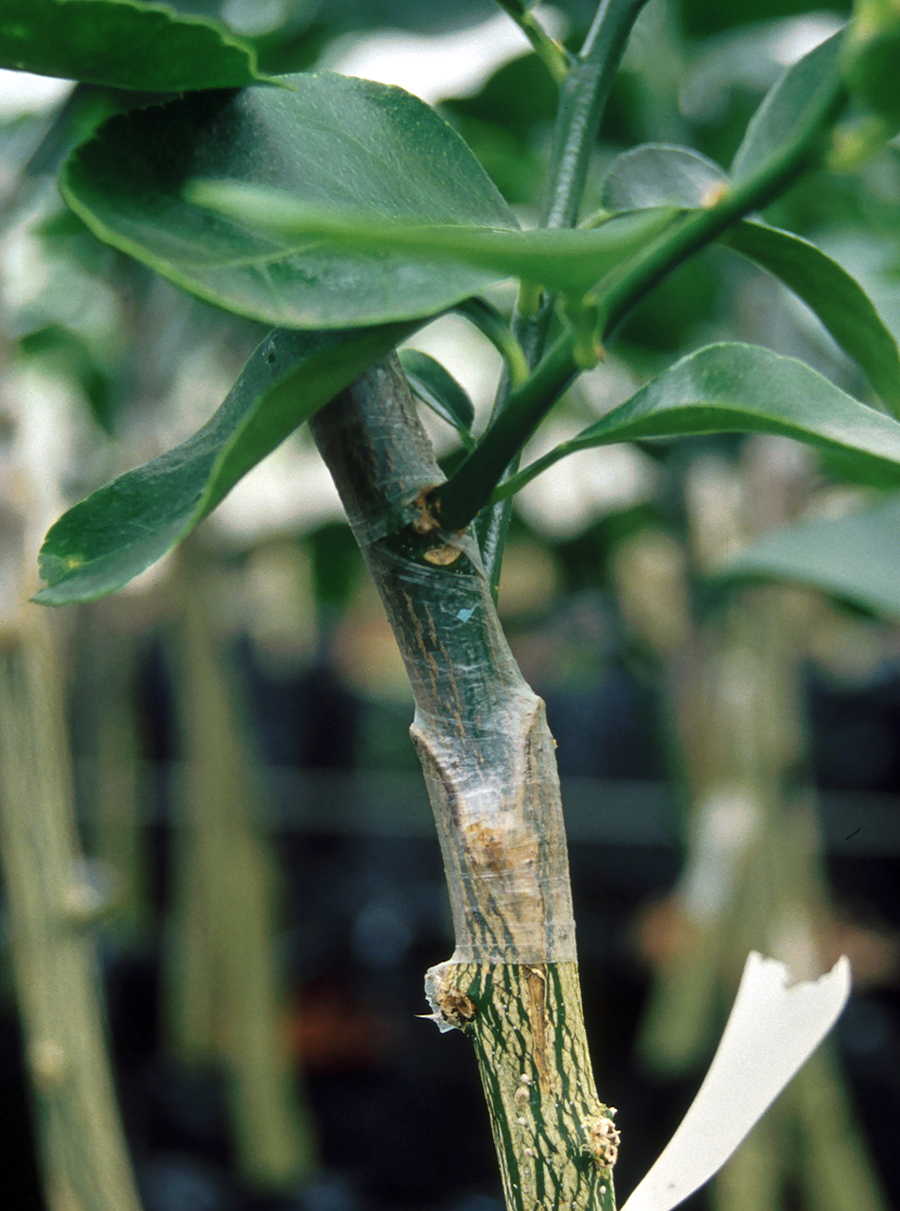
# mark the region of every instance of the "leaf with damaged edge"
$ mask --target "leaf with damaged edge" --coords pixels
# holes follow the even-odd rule
[[[50,606],[92,600],[117,590],[172,549],[215,507],[240,478],[378,357],[383,355],[412,331],[408,324],[344,332],[310,334],[276,330],[254,351],[228,397],[207,424],[180,446],[115,479],[66,512],[49,530],[39,557],[40,574],[48,584],[33,597],[36,602]]]
[[[670,1211],[706,1183],[721,1167],[830,1031],[847,1002],[851,986],[850,967],[846,956],[839,959],[831,971],[814,981],[792,983],[785,964],[750,952],[728,1022],[701,1088],[667,1146],[620,1211]]]

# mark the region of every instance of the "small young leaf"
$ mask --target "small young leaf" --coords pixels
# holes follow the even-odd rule
[[[835,88],[835,83],[839,78],[843,30],[826,40],[791,66],[769,91],[752,118],[730,168],[732,182],[739,183],[753,176],[805,134],[812,116],[817,117]]]
[[[830,1031],[845,1006],[852,985],[847,957],[840,958],[832,970],[813,982],[790,983],[790,973],[783,964],[753,952],[748,957],[736,999],[712,1063],[696,1097],[666,1148],[620,1211],[670,1211],[697,1190],[717,1172]]]
[[[439,417],[454,428],[465,445],[470,448],[474,443],[470,433],[475,414],[472,402],[465,390],[441,364],[427,354],[414,349],[405,348],[398,351],[405,374],[414,393]]]
[[[289,194],[304,206],[327,211],[362,210],[379,224],[468,225],[515,230],[518,222],[475,158],[453,129],[424,103],[398,88],[324,72],[284,77],[285,88],[254,86],[235,94],[219,92],[194,93],[166,105],[113,118],[69,160],[61,180],[66,200],[100,238],[141,260],[190,291],[237,313],[287,327],[312,329],[363,326],[438,313],[496,280],[497,274],[467,265],[429,264],[407,255],[387,255],[377,249],[347,252],[326,247],[320,238],[284,241],[261,235],[186,201],[184,186],[196,177],[228,180]]]
[[[133,0],[0,0],[0,66],[122,89],[170,92],[191,89],[239,87],[264,78],[257,70],[255,53],[251,45],[214,20],[180,14],[167,5]]]
[[[717,579],[735,579],[758,578],[804,584],[900,622],[900,497],[893,495],[874,506],[843,517],[799,523],[785,528],[749,546],[714,572]]]
[[[95,599],[117,590],[172,549],[217,505],[236,482],[366,367],[410,333],[410,327],[397,325],[366,330],[309,334],[275,330],[253,353],[228,397],[207,424],[178,447],[117,478],[65,513],[48,532],[39,557],[40,574],[47,584],[33,599],[41,604],[58,605]]]
[[[495,500],[507,497],[566,454],[619,441],[728,432],[759,432],[788,436],[825,451],[838,453],[857,475],[877,483],[900,483],[900,423],[852,398],[803,363],[755,346],[727,343],[706,347],[674,364],[624,403],[505,482],[495,491]]]
[[[717,191],[728,184],[728,176],[719,165],[691,149],[668,144],[644,144],[616,156],[608,167],[602,186],[601,205],[610,212],[655,207],[673,206],[683,208],[698,208],[709,204]]]

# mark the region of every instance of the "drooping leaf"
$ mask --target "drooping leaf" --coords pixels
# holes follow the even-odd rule
[[[399,356],[404,372],[415,395],[425,403],[439,417],[454,428],[465,445],[469,447],[473,444],[471,429],[475,416],[473,404],[466,391],[442,365],[428,354],[411,348],[404,348],[399,351]]]
[[[769,91],[753,116],[730,167],[730,176],[734,183],[743,182],[763,169],[787,148],[805,136],[810,121],[816,120],[833,93],[837,98],[836,83],[840,78],[841,51],[844,34],[843,30],[827,39],[791,66]]]
[[[834,260],[811,243],[796,236],[764,224],[745,221],[734,226],[725,236],[723,242],[769,271],[807,304],[846,355],[860,366],[881,398],[895,416],[900,416],[900,352],[895,338],[885,325],[871,300],[856,279]]]
[[[33,599],[49,606],[91,600],[117,590],[173,548],[213,509],[239,479],[374,360],[410,333],[410,326],[395,325],[362,330],[310,334],[275,330],[254,352],[222,406],[200,430],[180,446],[115,479],[66,512],[49,530],[39,557],[40,574],[47,584]]]
[[[803,522],[785,528],[750,545],[716,572],[718,577],[730,579],[758,578],[804,584],[893,619],[900,621],[900,497],[892,495],[874,506],[839,518]]]
[[[559,291],[580,295],[669,226],[677,212],[670,208],[617,215],[594,229],[553,229],[513,230],[482,226],[406,224],[394,223],[364,212],[338,211],[305,205],[283,191],[223,182],[198,182],[188,189],[188,197],[252,231],[269,234],[287,248],[303,241],[319,239],[326,247],[392,255],[418,255],[427,264],[469,266],[494,272],[495,278],[515,277]]]
[[[824,451],[839,454],[856,474],[879,484],[900,482],[900,423],[852,398],[801,362],[775,354],[760,347],[735,343],[725,343],[706,347],[674,364],[632,397],[579,434],[560,445],[500,486],[494,498],[509,496],[536,475],[568,453],[621,441],[728,432],[760,432],[791,437]]]
[[[375,222],[517,228],[516,219],[462,140],[431,108],[399,88],[325,73],[284,77],[287,88],[251,87],[236,94],[218,92],[196,93],[153,110],[132,112],[112,119],[70,159],[62,177],[65,198],[99,237],[136,257],[193,293],[238,313],[290,328],[347,328],[433,314],[482,289],[498,275],[468,266],[427,264],[403,254],[387,255],[381,250],[345,252],[327,248],[318,237],[285,242],[250,230],[185,200],[184,187],[194,178],[221,179],[287,192],[304,205],[317,209],[365,211]]]
[[[845,354],[859,365],[894,415],[900,415],[900,350],[865,291],[851,274],[809,241],[759,222],[745,220],[728,229],[721,240],[777,277],[811,309]],[[664,145],[643,145],[620,155],[610,164],[603,187],[602,204],[611,211],[664,206],[699,207],[714,199],[717,192],[727,187],[728,177],[715,163],[688,149]]]
[[[117,88],[169,92],[191,89],[240,87],[263,78],[257,70],[255,53],[251,45],[214,20],[180,14],[166,4],[125,0],[0,0],[0,66]]]

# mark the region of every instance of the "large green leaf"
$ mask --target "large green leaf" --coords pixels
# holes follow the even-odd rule
[[[337,211],[305,205],[283,191],[223,182],[197,182],[188,189],[188,197],[254,232],[270,234],[288,248],[303,240],[318,239],[327,247],[388,255],[409,254],[421,256],[426,263],[475,267],[493,271],[499,278],[513,276],[558,291],[581,295],[670,225],[678,212],[672,207],[616,215],[595,228],[512,230],[483,226],[403,224],[380,220],[378,216],[351,210]]]
[[[866,292],[851,274],[809,241],[759,222],[745,220],[730,227],[721,240],[777,277],[809,307],[848,357],[859,365],[894,415],[900,415],[900,350]],[[728,178],[719,166],[689,149],[665,145],[642,145],[617,157],[608,168],[602,192],[602,204],[611,211],[664,206],[700,207],[728,184]]]
[[[858,475],[878,483],[900,483],[900,423],[852,398],[801,362],[775,354],[763,348],[737,343],[725,343],[704,348],[674,364],[630,399],[579,434],[560,445],[500,486],[494,497],[510,496],[536,475],[569,453],[622,441],[729,432],[760,432],[791,437],[839,456]]]
[[[179,14],[168,5],[127,0],[0,0],[0,66],[118,88],[168,92],[190,89],[240,87],[260,78],[253,47],[213,20]]]
[[[462,140],[431,108],[398,88],[325,73],[284,77],[288,88],[250,87],[236,94],[217,92],[192,95],[151,110],[135,111],[112,119],[70,159],[62,178],[66,199],[100,238],[137,257],[195,294],[238,313],[287,327],[316,328],[368,325],[433,314],[482,289],[498,276],[470,266],[426,264],[407,255],[378,251],[342,252],[324,247],[320,238],[285,241],[260,234],[193,204],[184,197],[185,184],[197,178],[227,180],[284,191],[311,208],[365,211],[374,222],[483,226],[511,230],[518,227],[514,216]]]
[[[218,503],[242,476],[366,367],[411,332],[409,324],[361,330],[309,334],[275,330],[254,352],[222,406],[202,429],[178,447],[117,478],[65,513],[49,531],[39,556],[40,574],[47,584],[34,599],[49,606],[91,600],[116,590],[172,549]]]
[[[893,495],[875,506],[837,519],[820,520],[793,525],[754,543],[717,571],[718,576],[730,579],[759,578],[805,584],[894,619],[900,620],[900,497]]]
[[[845,33],[841,31],[823,42],[791,66],[769,91],[748,125],[745,135],[731,164],[730,175],[735,183],[743,182],[765,168],[785,150],[804,138],[810,122],[818,119],[823,107],[832,95],[838,96],[835,86],[840,77],[842,41]]]

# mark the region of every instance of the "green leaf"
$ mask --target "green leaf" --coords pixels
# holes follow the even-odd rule
[[[691,209],[708,205],[715,192],[729,183],[727,174],[715,162],[688,148],[666,144],[642,144],[615,157],[608,167],[601,189],[601,206],[613,212],[654,207],[672,206]]]
[[[866,108],[886,120],[892,133],[900,122],[900,90],[898,86],[898,73],[900,69],[900,13],[890,0],[856,0],[853,18],[843,49],[843,61],[844,79],[853,97]]]
[[[730,228],[720,240],[774,275],[807,304],[843,351],[863,369],[873,386],[894,415],[900,415],[900,354],[896,341],[860,284],[842,267],[813,244],[790,233],[746,219]],[[643,145],[621,155],[610,164],[603,187],[602,204],[611,211],[664,206],[700,207],[728,184],[728,178],[717,165],[687,148],[663,145]]]
[[[409,348],[399,350],[399,356],[405,374],[414,393],[439,417],[454,428],[465,445],[470,448],[474,445],[471,430],[475,415],[473,404],[465,390],[443,366],[428,354]]]
[[[287,246],[316,238],[334,250],[376,251],[382,255],[403,254],[417,255],[426,264],[469,266],[492,271],[497,278],[514,276],[534,284],[580,296],[671,224],[676,212],[670,208],[616,215],[597,228],[512,230],[483,226],[404,224],[381,220],[377,214],[333,210],[305,205],[283,191],[222,182],[198,182],[188,190],[189,197],[252,231],[266,232]]]
[[[794,235],[766,225],[745,221],[731,228],[722,241],[772,273],[810,307],[845,354],[861,367],[884,402],[895,416],[900,416],[900,354],[895,338],[885,325],[862,286],[841,266],[814,245]]]
[[[238,313],[282,326],[311,329],[362,326],[434,314],[484,288],[498,276],[470,266],[436,265],[378,250],[347,253],[327,248],[319,238],[285,241],[249,231],[184,199],[185,184],[196,178],[224,179],[288,193],[304,206],[327,210],[366,212],[374,222],[462,225],[515,229],[517,220],[462,140],[431,108],[399,88],[327,73],[284,77],[287,88],[251,87],[237,93],[197,93],[151,110],[134,111],[111,120],[71,158],[63,174],[64,197],[101,239],[135,256],[191,292]]]
[[[716,578],[735,579],[758,578],[804,584],[888,617],[900,620],[900,497],[892,496],[875,506],[841,518],[806,522],[786,528],[751,545],[716,572]]]
[[[810,122],[818,119],[822,109],[835,89],[835,81],[839,78],[842,43],[845,34],[841,31],[826,40],[790,67],[768,92],[748,125],[745,135],[731,164],[730,173],[733,183],[738,184],[764,170],[769,163],[783,154],[784,149],[802,139]]]
[[[238,87],[263,78],[257,70],[254,48],[214,20],[178,14],[166,4],[140,3],[136,0],[0,0],[0,66],[123,89],[170,92],[191,89]]]
[[[620,406],[501,485],[495,492],[495,500],[511,495],[536,475],[569,453],[622,441],[730,432],[759,432],[791,437],[822,450],[840,454],[856,473],[876,483],[900,483],[900,423],[854,399],[804,364],[758,347],[733,342],[706,347],[676,363]]]
[[[47,584],[33,599],[48,606],[91,600],[117,590],[173,548],[217,505],[238,480],[373,361],[410,333],[410,327],[398,325],[359,331],[308,334],[275,330],[254,352],[222,406],[200,430],[180,446],[115,479],[66,512],[49,530],[39,557],[40,574]]]

